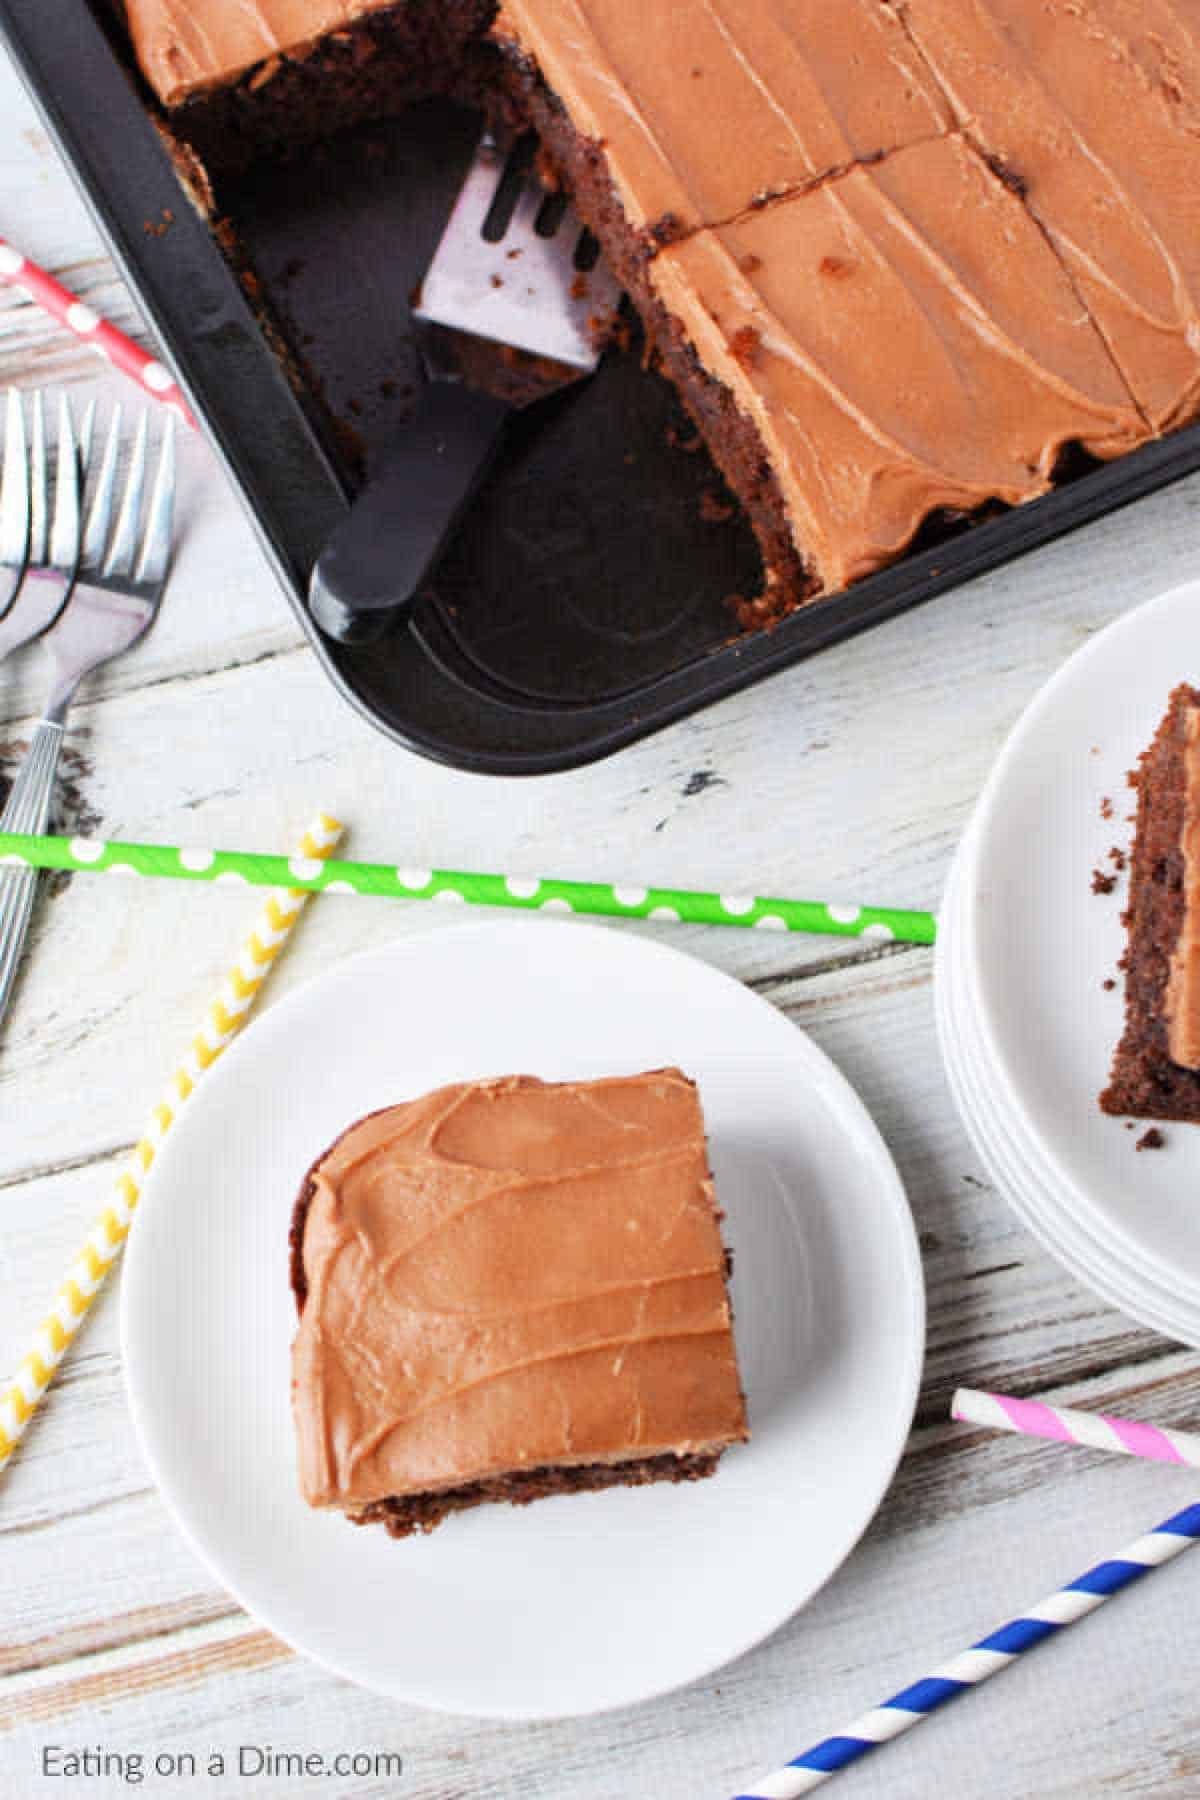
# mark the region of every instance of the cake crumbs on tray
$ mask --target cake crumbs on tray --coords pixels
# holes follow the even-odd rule
[[[1100,868],[1094,868],[1091,875],[1091,892],[1096,895],[1111,895],[1117,885],[1117,876]]]
[[[1167,1140],[1163,1132],[1156,1127],[1151,1127],[1135,1142],[1135,1150],[1139,1152],[1146,1150],[1156,1150],[1165,1147]]]
[[[1100,815],[1103,820],[1110,820],[1114,814],[1113,802],[1111,796],[1103,796],[1100,801]]]

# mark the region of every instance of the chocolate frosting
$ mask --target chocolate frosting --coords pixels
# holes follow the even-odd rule
[[[1200,399],[1200,8],[1174,0],[897,0],[899,13],[941,83],[958,122],[987,153],[998,159],[1049,237],[1144,413],[1158,430],[1192,416]]]
[[[1047,489],[1063,446],[1076,440],[1099,458],[1121,453],[1149,434],[1072,284],[1021,201],[962,137],[952,136],[908,149],[663,251],[650,265],[650,280],[689,338],[702,365],[722,381],[758,426],[796,538],[827,590],[834,590],[895,558],[933,508],[971,509],[992,498],[1016,504]]]
[[[951,124],[948,106],[899,23],[877,0],[766,0],[735,6],[704,0],[638,5],[629,0],[505,0],[500,29],[532,56],[578,132],[601,145],[626,218],[637,228],[669,219],[675,232],[727,220],[766,196],[800,188],[858,159],[937,135]]]
[[[307,1291],[293,1348],[293,1395],[302,1491],[310,1504],[356,1510],[378,1499],[440,1489],[549,1464],[566,1466],[717,1448],[747,1435],[724,1279],[724,1261],[696,1089],[677,1069],[630,1077],[551,1085],[524,1076],[457,1085],[366,1118],[350,1128],[313,1169],[301,1251]]]
[[[1200,1069],[1200,708],[1192,706],[1184,710],[1182,723],[1183,741],[1184,818],[1181,842],[1183,865],[1184,913],[1170,966],[1164,1004],[1168,1027],[1168,1052],[1172,1061],[1186,1068]]]
[[[394,5],[396,0],[206,0],[124,0],[127,22],[144,73],[164,104],[173,107],[195,94],[236,79],[276,55],[303,52],[324,36],[345,28],[362,17]]]

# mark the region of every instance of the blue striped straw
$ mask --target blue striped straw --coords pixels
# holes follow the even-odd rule
[[[837,1735],[822,1740],[775,1773],[739,1794],[735,1800],[795,1800],[882,1744],[910,1729],[938,1708],[1011,1664],[1017,1657],[1093,1611],[1112,1596],[1151,1570],[1168,1562],[1200,1539],[1200,1503],[1179,1512],[1111,1559],[1101,1563],[1018,1618],[996,1630],[957,1657],[861,1717]]]

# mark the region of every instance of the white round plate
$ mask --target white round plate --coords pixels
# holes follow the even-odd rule
[[[769,1004],[715,969],[629,933],[520,917],[427,933],[351,960],[275,1005],[228,1051],[183,1112],[162,1149],[127,1250],[122,1283],[122,1346],[132,1411],[155,1479],[189,1539],[241,1602],[279,1636],[344,1676],[419,1705],[504,1718],[551,1718],[633,1703],[698,1677],[756,1644],[821,1587],[860,1537],[888,1486],[912,1420],[923,1354],[924,1296],[915,1234],[899,1178],[879,1134],[852,1090],[819,1050]],[[294,1311],[287,1278],[287,1234],[294,1197],[308,1164],[356,1116],[456,1079],[519,1071],[560,1079],[631,1071],[678,1063],[700,1084],[727,1244],[733,1249],[736,1333],[753,1437],[704,1482],[558,1497],[521,1509],[488,1506],[450,1519],[429,1536],[401,1541],[306,1508],[298,1494],[288,1388]]]

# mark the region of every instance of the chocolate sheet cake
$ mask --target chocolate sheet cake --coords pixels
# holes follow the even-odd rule
[[[1183,684],[1173,691],[1167,712],[1136,773],[1138,803],[1127,913],[1128,945],[1124,961],[1126,992],[1125,1027],[1100,1104],[1105,1112],[1143,1117],[1200,1121],[1200,691]]]
[[[1083,458],[1111,459],[1200,410],[1200,16],[1181,0],[683,0],[659,8],[598,0],[259,0],[233,9],[215,0],[127,0],[138,55],[174,126],[200,146],[206,120],[220,123],[212,148],[296,139],[431,90],[470,92],[510,120],[538,131],[549,178],[565,181],[644,320],[655,352],[758,534],[767,573],[760,617],[839,588],[900,556],[930,521],[959,519],[1038,496]]]
[[[522,1503],[555,1493],[709,1476],[726,1447],[748,1436],[726,1291],[727,1272],[697,1090],[677,1069],[628,1077],[554,1084],[517,1076],[460,1084],[364,1118],[349,1128],[310,1170],[296,1205],[291,1236],[292,1280],[300,1317],[293,1352],[293,1392],[301,1488],[310,1505],[340,1510],[357,1523],[380,1521],[394,1537],[432,1527],[451,1512],[496,1499]]]

